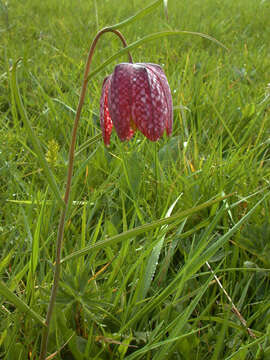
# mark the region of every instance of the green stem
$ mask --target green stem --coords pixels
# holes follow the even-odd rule
[[[82,108],[86,93],[88,81],[88,76],[93,55],[98,41],[103,34],[107,32],[112,32],[120,38],[125,48],[127,44],[123,36],[119,31],[109,28],[104,28],[97,34],[92,43],[89,51],[84,73],[83,82],[78,105],[75,117],[71,138],[69,153],[69,157],[66,187],[64,198],[64,205],[60,217],[57,236],[55,266],[53,284],[46,317],[46,326],[43,330],[40,351],[40,360],[45,360],[47,352],[47,347],[50,324],[55,303],[59,284],[60,272],[61,252],[68,204],[70,193],[74,162],[77,132]],[[129,53],[129,61],[133,62],[131,55]]]

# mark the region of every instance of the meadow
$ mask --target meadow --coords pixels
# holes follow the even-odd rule
[[[121,52],[122,44],[113,34],[107,33],[100,39],[93,58],[87,92],[77,136],[74,169],[63,238],[60,281],[50,326],[46,359],[81,360],[85,359],[204,360],[235,360],[270,359],[270,199],[269,195],[270,165],[270,77],[269,26],[270,4],[269,0],[181,0],[169,0],[166,8],[161,0],[152,11],[129,22],[120,29],[129,45],[149,35],[167,31],[167,35],[146,41],[131,50],[134,61],[161,64],[166,75],[172,91],[174,123],[172,135],[153,143],[137,132],[129,142],[120,142],[114,129],[110,146],[106,147],[102,140],[99,117],[99,104],[103,79],[112,72],[117,63],[128,61],[127,53]],[[0,0],[0,325],[0,359],[11,360],[39,359],[42,335],[53,282],[58,227],[65,187],[72,127],[81,89],[85,63],[90,45],[97,32],[105,27],[122,22],[150,5],[152,1],[88,0],[24,0]],[[91,76],[95,70],[115,53],[115,59]],[[205,33],[209,38],[186,32]]]

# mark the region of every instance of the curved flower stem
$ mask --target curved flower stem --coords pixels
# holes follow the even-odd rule
[[[83,82],[74,122],[73,127],[69,152],[69,157],[67,177],[64,199],[64,205],[60,217],[57,236],[55,266],[53,284],[46,317],[46,326],[43,330],[40,351],[40,360],[45,360],[47,351],[47,345],[50,326],[51,319],[56,299],[59,284],[60,274],[60,267],[62,243],[63,239],[66,216],[71,188],[71,183],[73,171],[77,131],[81,114],[81,112],[86,93],[88,80],[87,79],[90,70],[90,66],[95,49],[98,41],[103,34],[107,32],[112,32],[120,38],[125,48],[127,44],[122,34],[117,30],[112,29],[108,27],[103,29],[99,32],[97,34],[92,43],[89,51],[84,73]],[[131,55],[129,53],[129,61],[133,62]]]
[[[158,191],[159,174],[158,171],[158,159],[157,148],[157,144],[155,141],[154,146],[154,155],[155,173],[155,194],[156,200],[155,204],[155,208],[156,212],[158,208],[158,198],[159,200]]]

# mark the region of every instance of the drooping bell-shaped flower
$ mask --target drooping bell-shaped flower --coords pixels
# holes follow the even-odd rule
[[[100,118],[103,137],[105,145],[109,145],[112,128],[114,126],[120,141],[129,140],[137,129],[143,133],[149,140],[156,141],[162,137],[165,129],[168,136],[172,133],[173,118],[172,100],[170,88],[166,77],[161,67],[157,64],[145,63],[121,63],[116,66],[113,73],[104,79],[100,104]]]

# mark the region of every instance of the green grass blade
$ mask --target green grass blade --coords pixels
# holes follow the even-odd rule
[[[10,281],[9,288],[11,291],[15,291],[19,283],[24,276],[26,276],[27,272],[28,271],[30,262],[28,262]]]
[[[228,310],[228,312],[223,322],[220,333],[219,334],[218,340],[215,346],[215,349],[212,357],[211,360],[219,360],[222,355],[222,351],[224,347],[225,340],[225,336],[227,329],[228,331],[229,324],[229,320],[228,322],[230,312]]]
[[[80,146],[76,152],[75,151],[75,156],[77,156],[86,149],[93,145],[97,142],[102,139],[102,135],[101,133],[97,135],[91,138],[90,138],[82,144]]]
[[[192,301],[189,306],[185,309],[184,314],[181,314],[173,321],[174,325],[173,329],[170,332],[168,339],[169,340],[174,338],[180,333],[187,323],[188,320],[192,314],[198,304],[198,303],[208,288],[211,280],[213,279],[213,275],[211,275],[200,290],[198,294],[196,296]],[[172,351],[175,344],[175,342],[171,342],[162,347],[161,349],[154,358],[154,360],[163,360]]]
[[[14,253],[14,250],[11,250],[7,255],[7,256],[0,261],[0,276],[4,270],[8,265],[9,264],[12,257]]]
[[[31,264],[32,264],[31,268],[32,274],[34,274],[36,270],[39,260],[39,253],[40,241],[41,227],[44,215],[44,211],[46,203],[48,189],[47,187],[45,194],[44,199],[42,202],[42,204],[39,216],[38,217],[34,235],[33,240],[32,251],[32,255]]]
[[[243,225],[254,212],[258,207],[269,195],[269,193],[256,203],[250,211],[246,213],[246,215],[241,218],[231,229],[222,236],[212,245],[205,251],[205,253],[197,257],[196,263],[192,265],[196,267],[196,271],[207,261],[208,261],[223,244],[234,235],[237,230]],[[191,271],[194,272],[194,269]]]
[[[86,213],[86,204],[84,204],[81,218],[81,235],[80,248],[84,248],[86,244],[86,224],[87,220]],[[84,267],[84,259],[85,258],[81,257],[78,262],[77,265],[77,276],[81,275],[80,274],[80,273]]]
[[[151,285],[157,267],[160,254],[164,241],[166,234],[165,232],[161,237],[160,241],[157,244],[153,249],[147,264],[144,278],[143,283],[143,287],[141,295],[141,299],[144,299]],[[177,197],[177,198],[172,205],[171,205],[166,214],[165,217],[166,218],[170,217],[172,212],[174,208],[181,196],[181,195]],[[169,227],[165,224],[165,228]]]
[[[41,316],[34,311],[24,302],[17,296],[11,291],[9,289],[1,280],[0,283],[0,293],[4,298],[13,303],[15,307],[19,309],[21,312],[25,312],[31,316],[34,320],[38,321],[41,325],[46,326],[45,321]]]
[[[168,22],[168,0],[163,0],[163,4],[165,16]]]
[[[124,27],[125,26],[129,25],[135,21],[136,21],[149,14],[150,13],[161,4],[163,0],[157,0],[138,12],[134,15],[130,17],[119,23],[109,27],[109,28],[114,30],[118,30]]]
[[[213,205],[219,202],[232,195],[233,194],[229,194],[229,195],[217,198],[213,200],[208,201],[195,207],[181,212],[177,214],[164,219],[158,220],[151,223],[145,224],[143,225],[114,236],[108,239],[99,242],[93,245],[88,246],[83,249],[77,251],[67,256],[61,260],[61,263],[65,262],[65,261],[73,259],[77,257],[86,255],[90,251],[94,250],[103,249],[108,246],[115,244],[121,241],[124,241],[144,233],[157,228],[180,220],[197,212]]]
[[[44,215],[44,209],[45,209],[48,187],[47,188],[45,194],[44,199],[42,203],[41,208],[39,215],[37,219],[34,235],[35,236],[31,236],[32,240],[32,246],[31,257],[29,266],[29,270],[27,280],[26,292],[28,297],[29,297],[32,292],[34,288],[34,276],[39,260],[40,238],[41,231],[41,227]]]
[[[193,263],[200,254],[198,250],[188,261],[178,273],[175,277],[160,294],[156,296],[146,305],[138,311],[136,313],[132,318],[128,320],[123,327],[122,330],[123,331],[134,323],[135,323],[147,313],[152,311],[152,309],[157,307],[169,297],[172,293],[176,292],[175,298],[179,297],[179,296],[183,289],[184,283],[199,269],[191,266]],[[216,225],[221,216],[224,214],[224,205],[216,215],[209,226],[205,231],[205,233],[209,233],[209,229],[213,229]],[[205,237],[205,242],[205,247],[209,241],[209,239]],[[204,247],[200,247],[202,253]],[[188,270],[192,267],[192,271]]]
[[[238,144],[229,128],[226,123],[226,121],[222,116],[216,107],[214,103],[211,99],[211,96],[209,96],[209,101],[211,104],[214,110],[221,122],[228,134],[235,146],[238,147]]]
[[[23,121],[31,140],[36,154],[40,164],[43,169],[47,181],[56,198],[61,206],[63,206],[64,202],[62,198],[54,177],[49,167],[42,150],[41,146],[37,137],[34,133],[31,124],[29,120],[21,98],[17,82],[17,66],[20,61],[20,58],[14,65],[12,71],[12,78],[11,85],[18,108]]]
[[[265,334],[264,335],[249,343],[240,347],[234,352],[229,356],[224,359],[225,360],[238,359],[240,358],[235,356],[242,351],[242,350],[251,348],[256,344],[262,344],[268,336],[269,335]],[[259,357],[258,360],[260,359]]]
[[[187,281],[192,275],[198,271],[203,264],[212,257],[221,246],[242,226],[257,208],[266,198],[268,194],[261,199],[261,200],[257,202],[255,206],[226,233],[204,252],[203,251],[206,246],[200,246],[192,257],[181,270],[171,283],[156,297],[149,303],[139,311],[125,324],[121,330],[123,331],[130,326],[145,314],[151,311],[156,307],[174,291],[177,286],[178,293],[183,285],[184,281]],[[212,228],[224,211],[224,206],[218,213],[210,226]]]
[[[184,31],[165,31],[152,34],[146,36],[141,39],[136,41],[128,46],[122,49],[114,55],[112,56],[91,72],[88,77],[88,80],[94,76],[115,60],[133,50],[151,41],[153,41],[159,39],[163,37],[181,35],[193,35],[208,39],[209,40],[213,42],[227,50],[228,50],[228,48],[220,42],[214,38],[206,34],[200,33],[198,32],[186,31],[182,30]]]
[[[148,345],[148,343],[146,346],[130,355],[125,358],[127,360],[133,360],[146,353],[150,351],[158,348],[162,348],[165,345],[178,341],[187,337],[195,334],[208,328],[209,327],[208,325],[201,328],[197,329],[176,337],[175,338],[171,338],[167,340],[162,341],[152,344]]]

